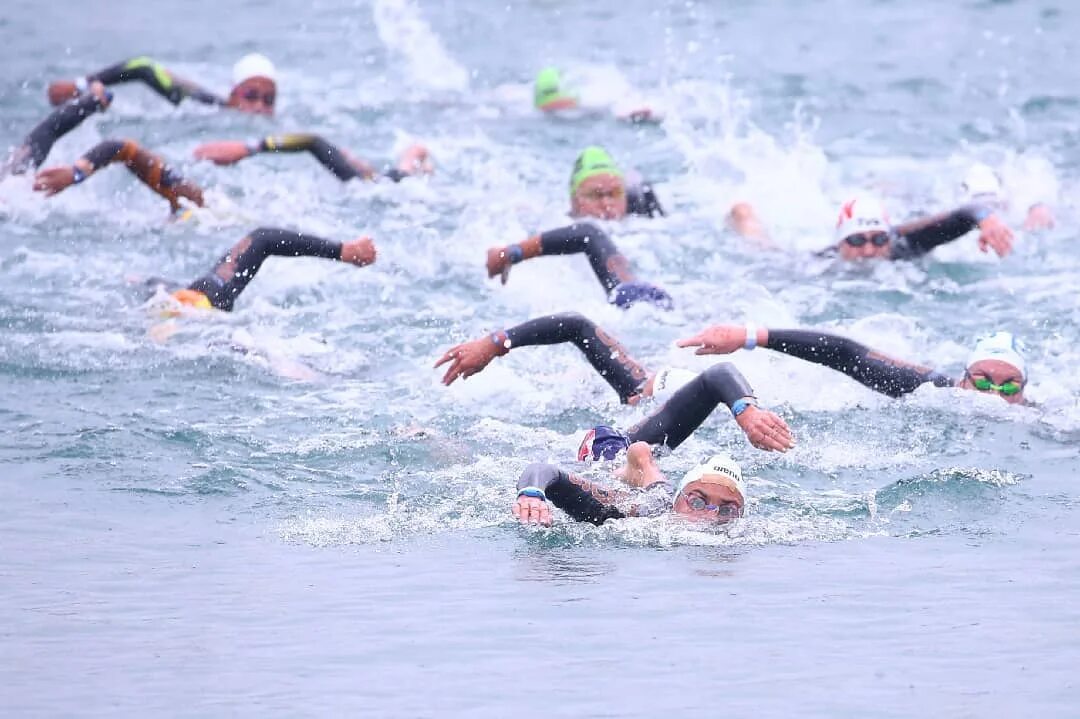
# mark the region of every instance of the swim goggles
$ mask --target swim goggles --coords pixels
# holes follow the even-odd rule
[[[992,391],[997,392],[1005,396],[1011,396],[1020,393],[1023,389],[1023,383],[1010,380],[999,385],[984,377],[976,378],[967,373],[968,378],[976,389],[983,392]]]

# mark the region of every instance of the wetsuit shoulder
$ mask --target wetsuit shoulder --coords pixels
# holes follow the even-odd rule
[[[659,202],[651,183],[644,181],[627,186],[627,213],[636,215],[649,217],[662,216],[666,214]]]

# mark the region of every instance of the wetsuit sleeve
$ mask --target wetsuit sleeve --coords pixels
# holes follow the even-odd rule
[[[967,205],[952,211],[926,218],[922,218],[897,226],[895,230],[898,236],[892,247],[891,259],[913,259],[926,254],[941,245],[955,240],[978,227],[979,219],[987,215],[988,211],[978,205]]]
[[[304,133],[267,136],[256,145],[257,152],[308,152],[340,180],[345,181],[355,178],[372,179],[374,175],[373,170],[353,161],[344,151],[317,135]]]
[[[88,117],[97,111],[104,111],[108,104],[108,98],[103,102],[92,93],[85,93],[67,102],[56,109],[30,132],[19,149],[13,162],[12,173],[19,174],[31,168],[37,168],[43,163],[55,142],[82,123]]]
[[[549,501],[577,521],[585,521],[599,526],[609,519],[618,519],[630,516],[615,506],[617,502],[627,497],[626,493],[605,489],[589,481],[568,473],[549,464],[533,463],[526,468],[518,482],[518,489],[529,487],[536,487],[544,491]]]
[[[684,442],[722,402],[730,409],[738,399],[754,396],[752,388],[735,366],[729,363],[719,363],[700,374],[677,391],[654,413],[628,431],[629,442],[644,441],[652,445],[662,444],[674,449]]]
[[[640,394],[641,387],[647,379],[647,371],[634,360],[614,337],[579,313],[563,313],[534,319],[504,331],[511,348],[527,346],[572,343],[579,349],[597,372],[619,395],[621,402],[626,403],[631,397]]]
[[[205,104],[223,105],[228,104],[225,100],[188,81],[177,78],[161,64],[146,56],[141,56],[112,65],[86,77],[88,82],[99,81],[106,85],[111,85],[139,80],[174,105],[178,104],[186,97]]]
[[[627,211],[631,214],[649,217],[660,216],[665,216],[666,214],[660,204],[651,183],[641,183],[627,187]]]
[[[629,263],[606,233],[593,223],[578,223],[545,232],[539,235],[541,255],[559,255],[585,253],[595,275],[608,293],[621,283],[631,281],[635,278],[629,269]]]
[[[92,166],[94,172],[111,163],[118,161],[123,162],[128,169],[153,191],[166,199],[175,207],[177,200],[176,186],[184,180],[180,174],[168,166],[161,157],[143,148],[133,141],[107,140],[96,145],[81,158]]]
[[[954,386],[953,380],[929,368],[910,364],[885,356],[860,343],[844,337],[818,331],[769,329],[765,347],[842,372],[870,389],[891,397],[898,397],[912,392],[922,384],[929,382],[939,387]]]

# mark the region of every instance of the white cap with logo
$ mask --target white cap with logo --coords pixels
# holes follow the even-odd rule
[[[858,233],[882,231],[887,233],[891,228],[887,214],[881,201],[875,197],[867,195],[860,195],[845,202],[841,207],[836,226],[836,240],[841,241],[850,236]]]
[[[703,481],[707,483],[720,483],[715,481],[714,477],[722,477],[730,481],[746,503],[747,498],[747,491],[739,464],[727,454],[721,453],[712,456],[685,474],[678,484],[673,500],[677,500],[680,495],[689,484],[696,481]]]

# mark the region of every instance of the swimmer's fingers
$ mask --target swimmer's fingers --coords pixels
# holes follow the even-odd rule
[[[441,357],[437,360],[433,366],[433,368],[437,368],[446,363],[451,361],[456,355],[456,354],[460,349],[462,345],[458,345],[449,350]]]
[[[54,167],[40,171],[35,177],[33,188],[34,190],[43,192],[48,196],[52,196],[62,191],[74,183],[74,173],[72,167]]]
[[[728,354],[734,352],[745,345],[746,339],[746,328],[738,325],[715,325],[692,337],[677,341],[677,347],[699,347],[694,354],[698,355],[719,354]]]
[[[521,524],[547,526],[551,526],[551,513],[546,501],[538,497],[520,496],[512,506],[512,512]]]
[[[228,165],[233,164],[249,156],[251,152],[246,144],[240,141],[219,141],[204,144],[197,147],[194,151],[194,158],[204,160],[209,160],[219,165]]]
[[[677,340],[676,345],[681,348],[696,347],[702,346],[704,343],[704,333],[701,333],[692,337]]]
[[[981,251],[985,252],[989,249],[993,249],[996,254],[1003,257],[1011,251],[1013,236],[1012,231],[995,215],[991,215],[979,223],[980,234],[979,239],[979,246]]]

